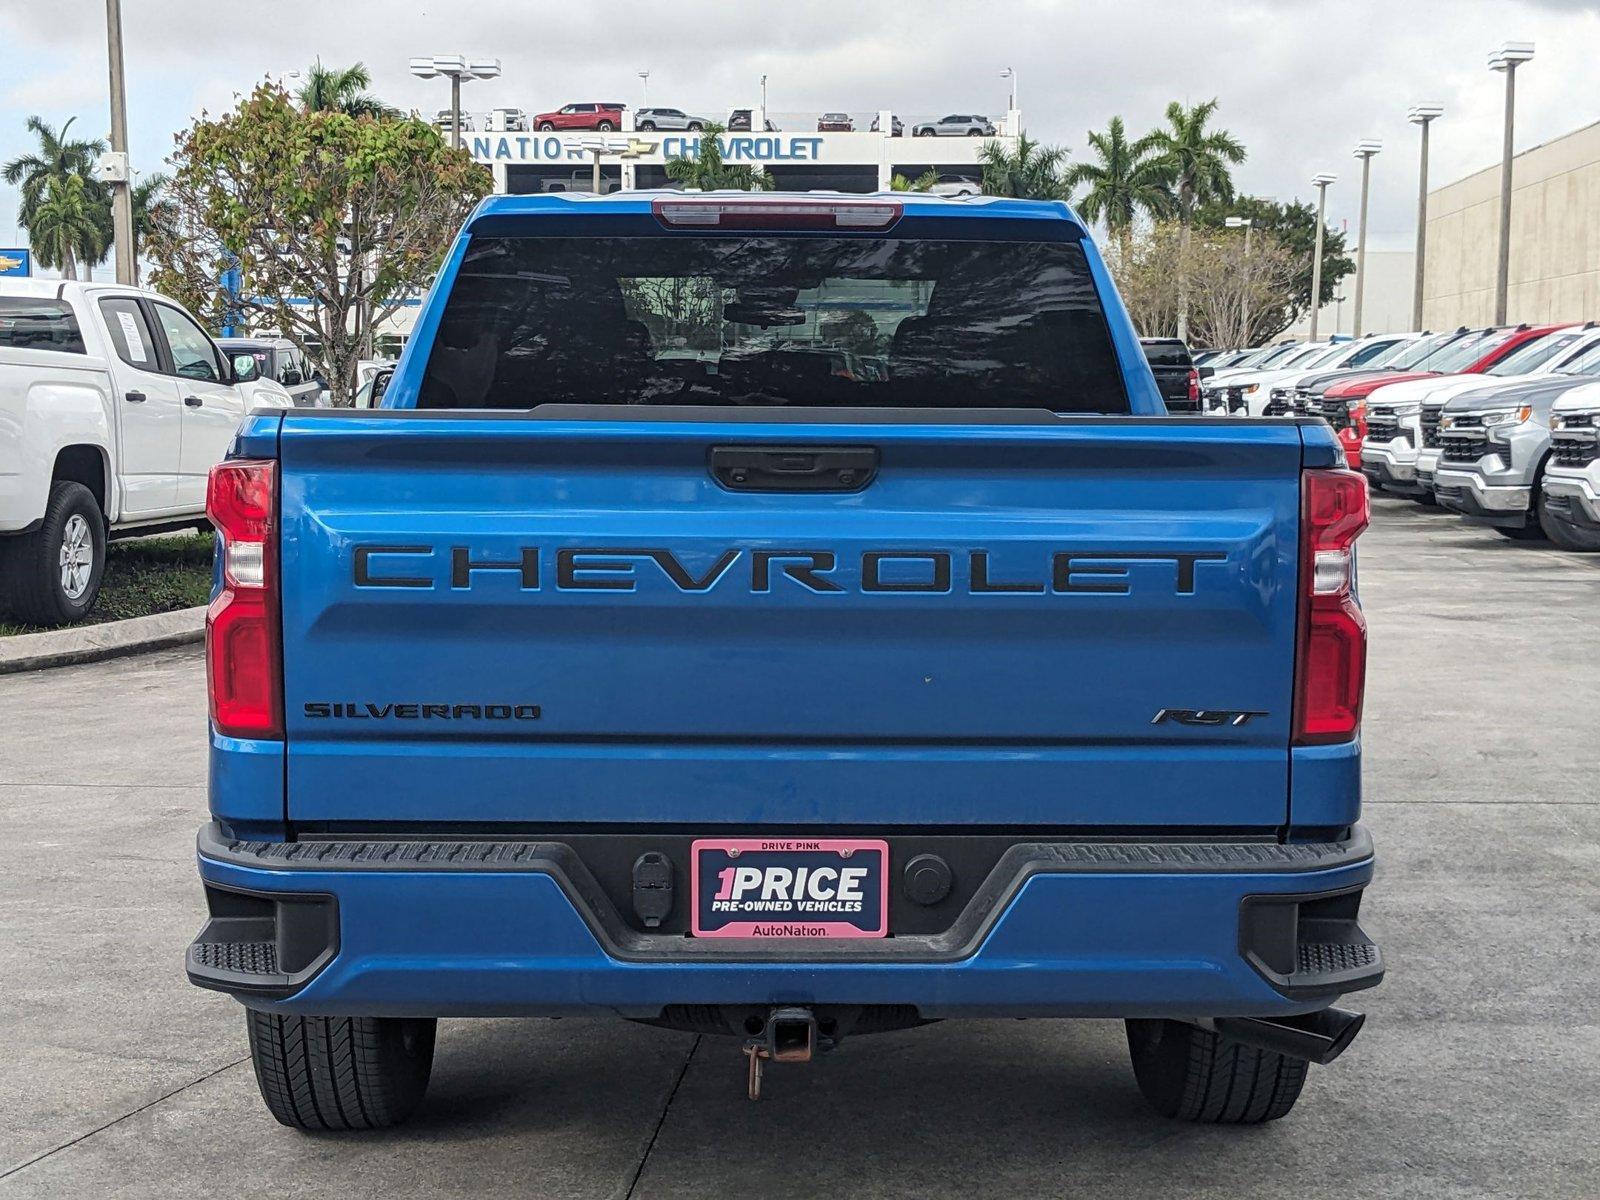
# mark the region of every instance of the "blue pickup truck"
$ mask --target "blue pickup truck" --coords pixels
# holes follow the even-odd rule
[[[1359,729],[1366,647],[1351,545],[1367,523],[1366,488],[1321,420],[1168,417],[1106,268],[1081,222],[1061,203],[910,196],[637,193],[494,197],[477,208],[449,252],[380,410],[256,412],[209,483],[220,549],[208,627],[211,821],[199,831],[198,858],[209,918],[186,954],[190,979],[242,1001],[261,1093],[278,1121],[310,1131],[391,1126],[422,1100],[439,1017],[600,1015],[726,1037],[757,1095],[768,1063],[805,1061],[853,1036],[957,1018],[1124,1018],[1138,1088],[1168,1118],[1254,1124],[1290,1111],[1312,1062],[1331,1062],[1362,1024],[1333,1002],[1382,978],[1382,957],[1357,920],[1375,859],[1360,816]]]

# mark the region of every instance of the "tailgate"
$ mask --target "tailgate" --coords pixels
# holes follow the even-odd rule
[[[290,820],[335,826],[388,822],[546,829],[578,823],[832,826],[1273,827],[1286,821],[1302,440],[1296,424],[1049,417],[982,426],[715,419],[593,421],[551,410],[532,414],[288,413],[281,428],[283,604]],[[877,472],[852,491],[741,491],[709,468],[718,447],[803,473],[810,453],[842,448]],[[1191,710],[1253,713],[1241,723],[1193,724]]]

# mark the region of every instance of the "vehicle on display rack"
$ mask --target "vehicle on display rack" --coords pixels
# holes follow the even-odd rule
[[[711,122],[704,117],[690,115],[678,108],[646,107],[635,111],[635,129],[642,131],[691,131],[698,132]]]
[[[211,480],[209,511],[221,537],[208,641],[211,816],[197,847],[209,918],[186,954],[190,980],[241,999],[262,1098],[282,1124],[310,1130],[381,1127],[404,1120],[428,1086],[438,1017],[590,1014],[729,1036],[756,1097],[768,1064],[807,1061],[853,1035],[981,1016],[1124,1018],[1136,1083],[1159,1113],[1192,1121],[1256,1124],[1289,1112],[1313,1063],[1337,1058],[1363,1022],[1334,1002],[1381,979],[1384,960],[1357,920],[1375,852],[1360,818],[1360,723],[1367,636],[1355,593],[1354,543],[1368,522],[1367,488],[1320,419],[1169,418],[1107,269],[1086,228],[1064,204],[998,198],[631,192],[607,198],[496,195],[478,205],[439,271],[379,410],[254,413]]]
[[[1439,418],[1447,401],[1458,394],[1487,387],[1490,381],[1582,372],[1587,363],[1600,361],[1600,356],[1587,353],[1600,342],[1600,329],[1567,327],[1524,344],[1478,375],[1461,375],[1413,380],[1380,387],[1369,397],[1366,416],[1367,432],[1362,448],[1362,469],[1375,487],[1432,503],[1432,479],[1437,457]]]
[[[533,118],[534,128],[539,131],[584,130],[613,131],[621,128],[624,105],[620,103],[573,103],[551,112],[540,113]]]
[[[1263,371],[1234,374],[1225,384],[1228,411],[1254,416],[1284,416],[1292,405],[1293,392],[1302,380],[1339,371],[1354,371],[1373,366],[1400,352],[1416,334],[1398,333],[1369,336],[1359,340],[1347,340],[1326,344],[1313,356]]]
[[[748,132],[752,130],[752,110],[748,108],[737,108],[731,110],[726,127],[730,132]],[[769,119],[764,119],[764,132],[776,132],[780,129]]]
[[[502,108],[492,109],[486,116],[485,130],[495,132],[527,132],[530,128],[529,120],[525,111],[519,108]]]
[[[1432,376],[1481,373],[1529,341],[1543,336],[1556,327],[1533,328],[1525,325],[1516,327],[1497,327],[1471,331],[1447,343],[1410,371],[1398,366],[1404,355],[1390,368],[1368,373],[1359,371],[1349,378],[1320,385],[1319,414],[1334,427],[1351,467],[1359,470],[1365,434],[1366,399],[1379,387]]]
[[[1590,383],[1562,394],[1553,405],[1550,418],[1551,454],[1543,478],[1541,520],[1558,547],[1585,552],[1600,552],[1600,383]]]
[[[975,196],[981,194],[982,190],[981,180],[957,174],[940,174],[927,190],[929,194],[948,197]]]
[[[432,124],[441,131],[447,134],[451,132],[457,116],[452,109],[438,109]],[[463,111],[460,115],[460,132],[472,132],[474,128],[473,116]]]
[[[997,135],[997,127],[988,117],[979,115],[948,115],[937,120],[915,124],[912,131],[914,137],[948,136],[981,136],[992,137]]]
[[[818,132],[854,132],[853,120],[848,113],[838,112],[825,113],[818,119],[816,127]]]
[[[1462,393],[1445,403],[1438,428],[1439,455],[1433,475],[1433,496],[1441,506],[1517,540],[1545,537],[1566,549],[1584,548],[1575,543],[1568,544],[1564,527],[1550,518],[1543,484],[1552,455],[1551,415],[1556,400],[1593,382],[1600,373],[1599,360],[1588,373],[1531,377]]]
[[[1176,338],[1140,338],[1141,347],[1167,411],[1179,413],[1197,413],[1201,411],[1200,400],[1201,372],[1195,365],[1184,342]]]
[[[286,391],[296,406],[311,407],[326,402],[326,384],[308,364],[302,351],[289,339],[269,336],[253,337],[218,337],[217,344],[231,359],[247,353],[255,359],[259,378],[275,381]]]
[[[253,355],[225,356],[189,312],[159,293],[115,285],[8,277],[0,280],[0,609],[31,625],[54,626],[79,621],[91,611],[100,590],[108,540],[184,528],[204,528],[207,472],[224,457],[248,406],[291,406],[288,394],[278,384],[259,380]]]
[[[899,116],[891,114],[891,137],[900,137],[904,135],[904,124]],[[875,115],[869,128],[873,132],[880,132],[880,117]]]

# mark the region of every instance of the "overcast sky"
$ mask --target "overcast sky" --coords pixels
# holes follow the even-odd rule
[[[381,97],[400,107],[433,111],[449,102],[445,84],[412,79],[405,68],[411,54],[455,52],[502,58],[504,78],[468,86],[463,103],[469,110],[504,105],[535,111],[579,99],[639,98],[638,70],[650,69],[650,100],[717,115],[758,98],[758,77],[768,74],[770,110],[1004,111],[1007,85],[999,69],[1016,68],[1026,128],[1035,136],[1083,155],[1085,132],[1120,114],[1135,132],[1157,123],[1168,100],[1220,99],[1220,123],[1244,141],[1250,157],[1234,176],[1241,191],[1283,199],[1310,194],[1309,177],[1325,169],[1341,177],[1330,193],[1330,221],[1355,223],[1360,170],[1349,151],[1361,137],[1382,138],[1386,151],[1375,161],[1370,246],[1405,249],[1413,238],[1417,138],[1404,113],[1413,102],[1440,101],[1447,113],[1434,127],[1432,179],[1441,184],[1498,161],[1503,79],[1486,68],[1486,53],[1504,40],[1535,41],[1538,57],[1518,74],[1518,148],[1524,148],[1600,119],[1594,64],[1600,56],[1600,4],[1593,0],[1126,0],[916,0],[807,0],[783,5],[692,0],[644,4],[532,0],[279,0],[269,5],[227,5],[214,0],[123,0],[132,152],[136,171],[159,169],[177,131],[200,111],[224,109],[261,77],[304,66],[317,54],[331,64],[365,61]],[[33,113],[55,124],[78,115],[74,131],[101,136],[109,126],[103,0],[0,0],[0,162],[32,147],[22,124]],[[15,237],[15,192],[0,185],[0,245]]]

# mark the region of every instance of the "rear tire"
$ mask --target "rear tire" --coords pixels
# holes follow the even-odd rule
[[[615,124],[608,120],[602,120],[597,123],[597,129],[600,131],[609,132],[615,129]]]
[[[1281,1118],[1290,1111],[1301,1093],[1309,1065],[1307,1061],[1244,1045],[1197,1026],[1178,1021],[1138,1019],[1126,1021],[1129,1049],[1138,1086],[1148,1102],[1162,1115],[1176,1120],[1212,1124],[1258,1124]]]
[[[703,123],[696,121],[690,121],[686,127],[688,132],[701,132],[703,129]]]
[[[103,515],[93,493],[79,482],[57,481],[51,485],[43,521],[35,531],[0,542],[0,606],[24,623],[50,628],[81,621],[93,607],[102,584],[106,560],[107,533]]]
[[[437,1022],[431,1019],[293,1017],[250,1010],[246,1015],[252,1061],[261,1095],[272,1115],[284,1126],[309,1131],[340,1131],[389,1128],[404,1121],[421,1102],[430,1077]]]

